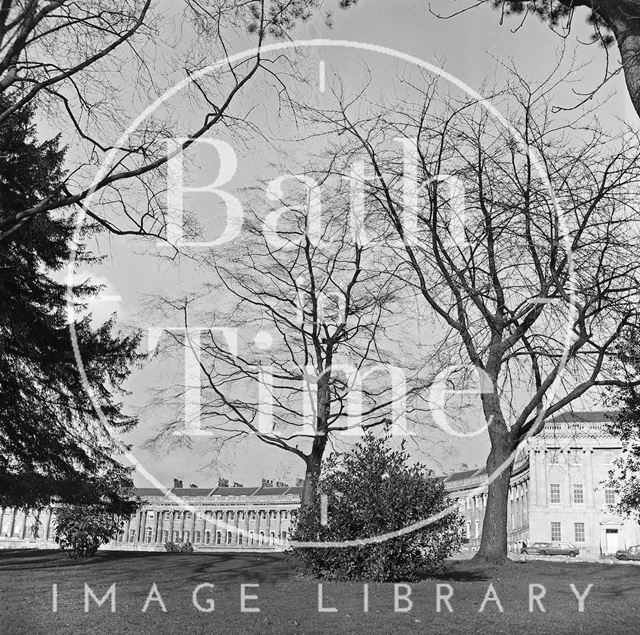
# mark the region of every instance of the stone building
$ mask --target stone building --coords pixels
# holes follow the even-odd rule
[[[195,550],[209,551],[242,549],[251,550],[276,549],[284,547],[288,542],[291,522],[298,512],[302,488],[265,481],[261,487],[228,486],[224,483],[215,488],[175,487],[170,490],[150,488],[137,488],[136,493],[146,504],[124,525],[122,532],[104,549],[143,550],[164,550],[166,542],[191,543]],[[55,514],[48,510],[40,514],[38,535],[34,537],[35,514],[26,514],[19,510],[3,510],[0,522],[0,547],[32,547],[55,548],[53,529]]]
[[[617,492],[604,484],[615,459],[621,454],[620,440],[608,434],[606,427],[607,414],[602,412],[563,413],[547,422],[543,431],[528,441],[521,449],[515,461],[510,486],[508,510],[508,543],[510,551],[519,551],[524,541],[528,544],[538,541],[562,541],[574,543],[582,553],[594,556],[613,554],[618,549],[640,544],[640,527],[637,518],[622,518],[611,512],[609,506],[616,502]],[[445,487],[460,503],[460,508],[465,518],[468,548],[474,551],[479,545],[486,503],[486,470],[481,468],[452,474],[445,478]]]
[[[523,542],[559,540],[574,543],[582,553],[597,557],[640,543],[640,526],[636,519],[619,518],[608,509],[616,501],[616,492],[604,486],[608,472],[621,449],[619,440],[607,433],[605,412],[566,413],[548,421],[544,430],[522,447],[515,461],[511,479],[508,510],[508,542],[510,551],[519,551]],[[270,550],[283,548],[289,540],[291,523],[298,510],[302,489],[268,481],[257,487],[229,486],[223,479],[216,488],[181,487],[181,482],[171,490],[140,488],[136,493],[147,503],[127,523],[120,535],[105,548],[110,549],[163,550],[166,542],[189,542],[199,551],[238,550]],[[479,544],[486,505],[486,472],[483,467],[450,474],[443,479],[446,489],[459,503],[468,540],[466,550],[476,550]],[[53,547],[54,516],[50,510],[40,511],[38,537],[34,537],[34,524],[38,515],[12,509],[0,511],[0,547]]]

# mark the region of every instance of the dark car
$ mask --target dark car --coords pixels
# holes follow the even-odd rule
[[[571,543],[565,542],[534,542],[530,546],[522,548],[521,553],[526,554],[553,555],[567,555],[573,557],[577,556],[579,553],[579,549]]]
[[[616,559],[621,560],[640,560],[640,545],[630,547],[625,550],[618,550],[615,555]]]

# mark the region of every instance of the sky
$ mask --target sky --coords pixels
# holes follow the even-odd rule
[[[571,107],[581,99],[575,95],[596,88],[604,74],[604,53],[600,48],[579,43],[588,40],[588,29],[577,15],[571,35],[565,40],[531,17],[518,29],[518,21],[507,21],[501,26],[499,14],[485,6],[448,19],[435,17],[465,6],[463,2],[411,0],[362,0],[358,6],[347,11],[335,10],[331,28],[318,17],[296,29],[295,37],[301,40],[323,38],[354,41],[389,48],[436,65],[480,93],[487,86],[500,86],[509,63],[533,81],[544,79],[554,67],[563,46],[568,59],[575,52],[581,67],[572,74],[572,84],[558,91],[557,106]],[[174,477],[202,486],[215,485],[219,476],[247,484],[258,484],[263,477],[292,482],[303,474],[303,463],[250,437],[228,449],[220,456],[213,453],[207,439],[195,438],[191,447],[150,447],[147,443],[157,429],[159,413],[148,407],[155,393],[182,370],[155,359],[144,368],[135,371],[126,385],[131,394],[126,399],[129,410],[141,413],[141,425],[125,439],[134,446],[132,452],[144,470],[135,474],[136,484],[143,486],[157,481],[169,485]],[[95,248],[106,261],[85,272],[107,285],[102,297],[92,307],[99,319],[116,310],[121,325],[145,329],[159,325],[149,323],[149,302],[159,294],[176,294],[209,276],[188,261],[162,258],[164,248],[148,242],[101,235]],[[330,84],[339,78],[351,88],[361,85],[363,62],[372,70],[376,82],[392,87],[397,62],[347,46],[335,49],[317,47],[308,51],[311,70],[318,67],[318,78],[310,77],[308,99],[323,101],[320,64],[324,65],[325,81]],[[440,471],[484,464],[488,446],[486,438],[478,437],[451,448],[451,440],[439,439],[415,452],[416,458]],[[257,176],[273,157],[263,143],[252,142],[236,148],[239,168],[227,188],[239,193],[242,187],[255,185]],[[614,127],[635,117],[621,78],[617,76],[600,91],[595,99],[607,101],[598,109],[603,125]],[[214,152],[196,151],[190,169],[195,182],[207,183],[219,169]],[[199,202],[199,210],[212,209],[213,227],[221,212],[218,204]],[[258,107],[268,100],[248,90],[247,103]],[[181,78],[180,69],[171,69],[171,79]],[[242,42],[239,38],[233,52],[242,51]],[[187,123],[190,115],[186,108],[180,112]],[[178,3],[164,3],[170,13]],[[256,117],[270,117],[256,109]],[[211,219],[202,218],[206,230]]]

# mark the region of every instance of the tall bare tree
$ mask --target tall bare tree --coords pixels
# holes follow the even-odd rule
[[[428,78],[399,104],[363,112],[363,104],[338,95],[335,109],[300,108],[333,143],[342,138],[343,158],[326,169],[347,175],[355,161],[365,161],[370,169],[364,185],[370,222],[387,222],[402,240],[396,251],[408,281],[441,323],[453,364],[469,364],[483,379],[480,401],[491,445],[487,462],[488,496],[481,545],[476,558],[499,563],[506,558],[508,489],[512,463],[520,443],[543,427],[544,420],[600,387],[626,384],[627,378],[616,375],[615,347],[624,331],[638,324],[637,195],[640,178],[640,146],[635,131],[613,138],[587,119],[561,120],[550,113],[549,81],[533,88],[517,75],[497,101],[514,126],[510,130],[475,101],[454,98]]]
[[[215,271],[216,280],[200,295],[179,300],[161,300],[168,318],[182,315],[183,331],[167,330],[167,341],[179,349],[189,345],[203,377],[201,407],[193,413],[202,420],[195,427],[189,419],[185,424],[223,440],[251,434],[264,443],[296,455],[306,464],[302,504],[312,503],[327,444],[357,439],[364,429],[385,425],[398,434],[408,433],[413,414],[422,406],[412,397],[428,382],[431,375],[411,366],[412,353],[403,305],[406,293],[388,252],[377,245],[378,236],[371,234],[366,243],[358,239],[357,224],[348,222],[350,193],[346,182],[299,183],[271,192],[276,207],[267,214],[253,212],[242,237],[227,254],[219,254],[206,265]],[[238,350],[231,350],[214,326],[239,329]],[[163,390],[163,402],[183,403],[184,390],[181,385],[169,395]],[[175,434],[185,423],[181,411],[162,432]],[[200,342],[188,328],[199,325]],[[403,356],[403,375],[394,374]]]

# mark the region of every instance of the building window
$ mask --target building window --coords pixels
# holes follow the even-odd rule
[[[282,512],[282,517],[283,519],[287,519],[288,517],[288,511],[284,510]]]
[[[147,528],[146,542],[149,543],[151,543],[153,534],[152,528],[148,527],[150,528]]]
[[[188,531],[187,530],[184,534],[184,542],[190,542],[190,532]]]
[[[573,500],[574,504],[584,504],[584,495],[583,484],[573,484]]]
[[[614,505],[616,502],[616,494],[615,489],[611,488],[605,488],[604,492],[605,494],[605,504],[608,505]]]
[[[580,449],[575,449],[571,451],[572,463],[574,465],[581,465],[583,461],[581,460],[583,459],[582,452]]]
[[[149,519],[153,519],[154,517],[154,511],[149,510],[148,512],[147,510],[147,518]]]
[[[255,520],[256,516],[256,512],[257,511],[253,510],[249,512],[249,517],[251,520]]]
[[[163,513],[165,519],[170,519],[171,515],[171,512],[169,511],[165,511],[164,514]]]
[[[265,535],[263,531],[260,531],[259,536],[259,543],[260,545],[264,545],[264,541]]]
[[[603,453],[603,462],[605,466],[609,466],[613,465],[614,459],[614,454],[613,450],[605,450]]]
[[[556,450],[551,450],[549,456],[549,460],[550,464],[557,464],[559,460],[559,452]]]
[[[480,533],[479,530],[479,519],[476,519],[475,522],[475,538],[479,538]]]
[[[554,541],[561,541],[561,523],[559,522],[551,522],[551,540]]]
[[[270,532],[270,545],[274,545],[275,539],[275,534],[274,532]]]
[[[584,522],[577,522],[574,524],[575,534],[575,543],[585,543],[585,526]]]
[[[245,518],[245,513],[244,511],[240,511],[238,514],[239,520],[244,520]]]
[[[175,511],[175,518],[177,519],[181,519],[182,515],[182,512],[178,511]]]
[[[201,532],[199,531],[195,531],[194,536],[194,542],[196,543],[200,543],[201,541]]]
[[[179,542],[179,533],[178,531],[174,531],[173,538],[173,542]]]
[[[467,521],[466,530],[466,534],[467,538],[471,539],[471,522],[469,521]]]
[[[129,542],[134,542],[135,540],[136,534],[135,530],[131,530],[129,536]]]
[[[207,519],[211,519],[213,515],[212,511],[206,511],[205,514],[205,518]]]
[[[243,533],[241,532],[239,532],[238,537],[238,544],[241,545],[243,544]]]
[[[550,483],[550,503],[555,504],[560,503],[560,484],[554,483]]]
[[[228,519],[230,520],[234,520],[235,516],[235,515],[234,511],[229,511],[228,514]]]
[[[283,542],[286,542],[288,537],[287,532],[285,531],[283,531],[281,535],[282,537]]]
[[[162,534],[163,538],[163,542],[167,543],[169,538],[169,534],[168,530],[164,530]]]
[[[222,532],[218,531],[216,533],[216,544],[219,545],[221,544],[221,533]]]
[[[249,544],[253,545],[254,543],[254,533],[255,532],[251,531],[249,533]]]
[[[232,540],[232,532],[230,531],[228,531],[226,537],[226,544],[231,544]]]
[[[211,540],[211,533],[210,531],[206,531],[205,534],[205,544],[210,544]]]

